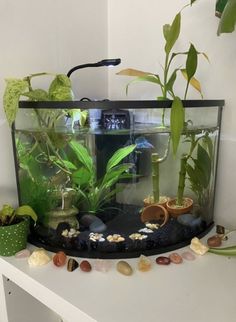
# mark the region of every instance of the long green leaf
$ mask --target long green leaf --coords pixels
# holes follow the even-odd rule
[[[57,157],[53,156],[49,156],[49,160],[58,165],[64,167],[64,166],[69,169],[72,170],[76,170],[77,168],[72,162],[65,160],[59,160]]]
[[[186,63],[186,71],[188,79],[188,83],[189,83],[191,79],[194,75],[196,71],[198,62],[198,55],[196,50],[193,44],[191,44],[188,53]]]
[[[173,154],[176,155],[182,131],[184,126],[185,114],[184,108],[182,102],[180,98],[176,96],[173,101],[171,109],[170,121],[171,135],[172,142]]]
[[[75,141],[71,141],[69,144],[69,145],[72,149],[76,155],[78,159],[84,166],[89,172],[91,175],[95,176],[95,172],[93,164],[93,161],[87,150],[84,146],[79,143]]]
[[[136,145],[131,145],[124,147],[117,150],[109,160],[107,164],[106,170],[107,172],[109,171],[125,158],[127,156],[131,153],[133,152],[136,147]]]
[[[17,216],[30,216],[36,223],[37,219],[37,216],[33,209],[29,206],[27,205],[23,205],[16,209],[16,211],[15,211]]]
[[[88,185],[91,179],[91,173],[84,167],[82,167],[72,173],[72,179],[73,183],[74,183],[80,186],[80,187],[84,185]]]
[[[205,189],[209,185],[211,173],[211,161],[209,156],[206,150],[199,144],[198,143],[197,156],[197,160],[195,160],[196,165],[199,167],[204,175],[205,179]]]
[[[180,69],[175,69],[169,79],[166,85],[167,92],[168,91],[174,92],[173,91],[173,86],[175,82],[177,75],[177,71]]]
[[[167,38],[166,41],[165,50],[166,54],[169,54],[174,45],[178,38],[180,33],[181,23],[181,13],[179,12],[175,17],[170,27],[168,32],[166,34]]]
[[[236,0],[228,0],[221,17],[217,32],[217,35],[219,35],[222,33],[230,33],[234,31],[236,22]]]
[[[157,75],[147,75],[145,76],[141,76],[136,78],[127,84],[126,89],[126,94],[128,94],[128,89],[130,85],[136,83],[141,82],[145,82],[143,81],[148,82],[154,83],[160,85],[161,85],[160,77]]]
[[[230,247],[220,248],[209,248],[208,252],[220,255],[229,256],[236,256],[236,246],[228,246]]]
[[[28,82],[20,79],[7,79],[6,82],[6,87],[4,92],[3,101],[3,105],[6,117],[10,127],[15,120],[18,109],[18,105],[20,97],[28,87]]]
[[[163,34],[166,41],[168,40],[171,27],[170,24],[166,24],[164,25],[163,26]]]
[[[101,185],[101,187],[105,187],[106,188],[110,187],[116,183],[121,177],[122,174],[130,169],[133,165],[132,163],[124,163],[126,164],[121,164],[112,168],[104,175]]]

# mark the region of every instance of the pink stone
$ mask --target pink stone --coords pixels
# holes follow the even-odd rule
[[[170,259],[172,263],[177,264],[179,264],[183,262],[183,260],[181,256],[177,253],[171,253],[169,256]]]
[[[186,260],[192,261],[196,259],[195,255],[192,253],[188,251],[185,252],[181,254],[182,258],[184,258]]]
[[[109,271],[111,269],[112,263],[110,261],[106,260],[103,260],[99,259],[95,261],[94,264],[94,268],[95,270],[100,272],[104,272],[104,273]]]
[[[67,258],[66,254],[62,251],[60,251],[56,253],[53,258],[53,262],[55,266],[60,267],[65,265]]]
[[[24,249],[20,251],[15,254],[15,258],[20,259],[24,258],[28,258],[30,255],[31,254],[29,250],[28,249]]]

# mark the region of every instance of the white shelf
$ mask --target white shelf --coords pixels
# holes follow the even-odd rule
[[[111,260],[113,267],[109,272],[105,273],[98,272],[94,270],[89,273],[84,273],[78,269],[73,272],[67,272],[66,267],[60,268],[55,267],[52,262],[42,268],[30,268],[26,259],[17,260],[13,257],[7,258],[0,257],[0,271],[15,283],[64,318],[69,322],[89,322],[93,321],[104,322],[139,322],[143,321],[152,322],[212,322],[235,322],[236,310],[235,300],[236,288],[236,258],[229,258],[208,253],[203,256],[198,256],[195,261],[185,261],[179,265],[159,266],[155,264],[155,256],[150,257],[154,263],[151,271],[143,273],[136,270],[132,276],[128,277],[119,274],[114,267],[118,260]],[[137,265],[137,259],[127,259],[134,269]],[[177,251],[180,253],[189,249],[189,246]],[[94,259],[89,261],[93,263]]]

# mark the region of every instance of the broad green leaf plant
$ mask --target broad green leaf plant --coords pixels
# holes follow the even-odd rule
[[[217,35],[219,35],[223,33],[231,33],[235,30],[236,20],[236,0],[228,0],[225,6],[221,16],[217,32]]]
[[[122,189],[116,187],[116,183],[121,179],[133,177],[128,171],[133,167],[133,163],[121,163],[122,160],[135,150],[136,145],[131,145],[118,149],[107,162],[106,168],[106,172],[103,177],[99,180],[96,179],[96,169],[92,157],[84,146],[78,142],[72,140],[69,145],[79,161],[79,165],[77,169],[72,171],[71,177],[74,188],[79,193],[79,208],[86,212],[93,214],[103,210],[107,205],[111,199],[118,192]]]
[[[4,205],[0,211],[0,227],[3,226],[7,226],[15,224],[17,222],[17,218],[24,216],[23,217],[29,216],[35,223],[37,220],[37,216],[33,209],[30,206],[26,205],[21,206],[15,209],[9,205],[7,204],[5,205]]]
[[[173,99],[170,118],[170,125],[173,154],[175,155],[177,151],[181,134],[183,130],[185,121],[185,113],[182,100],[175,92],[174,86],[177,79],[177,76],[180,72],[186,80],[186,86],[183,99],[186,99],[189,87],[189,85],[193,86],[200,94],[202,97],[201,86],[199,82],[195,77],[195,74],[197,70],[198,62],[198,55],[202,54],[206,58],[207,58],[206,54],[199,52],[191,42],[188,51],[178,52],[174,52],[174,47],[179,37],[181,29],[181,10],[175,17],[171,24],[165,24],[163,27],[163,34],[165,41],[164,52],[165,50],[165,59],[162,76],[159,74],[146,72],[130,68],[120,71],[118,75],[133,76],[137,77],[129,83],[126,88],[127,93],[130,85],[131,84],[144,81],[154,83],[158,85],[161,91],[161,96],[156,97],[159,100]],[[186,57],[185,68],[181,67],[173,68],[172,66],[177,56],[180,55]],[[162,126],[165,127],[165,109],[163,109],[162,118]],[[195,1],[191,1],[192,4]]]

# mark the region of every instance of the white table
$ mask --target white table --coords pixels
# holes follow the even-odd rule
[[[116,260],[112,260],[113,266],[109,272],[105,273],[98,272],[94,270],[89,273],[84,273],[78,269],[73,272],[67,272],[66,267],[60,268],[55,267],[52,262],[41,268],[30,268],[26,259],[17,260],[13,257],[6,258],[0,257],[0,322],[8,322],[3,283],[3,275],[60,315],[66,322],[90,322],[94,321],[103,322],[188,322],[236,322],[236,258],[229,258],[208,253],[203,256],[198,256],[195,261],[185,261],[179,265],[159,266],[154,263],[156,256],[152,256],[153,266],[151,271],[144,273],[135,270],[133,276],[127,277],[120,274],[115,270]],[[137,265],[137,259],[127,259],[134,269]],[[178,251],[180,253],[190,248],[187,247]]]

